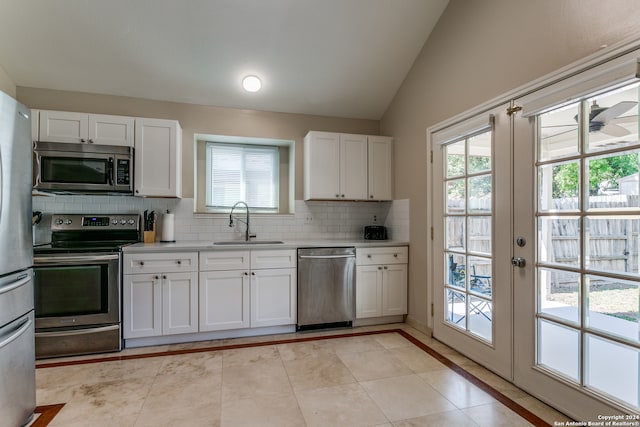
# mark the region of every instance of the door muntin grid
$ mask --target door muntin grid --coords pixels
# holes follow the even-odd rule
[[[536,231],[537,235],[536,284],[537,296],[536,319],[536,364],[540,369],[636,411],[640,408],[640,333],[639,310],[640,282],[638,249],[640,240],[640,187],[638,180],[640,150],[638,116],[639,84],[635,83],[603,92],[537,115],[537,155],[536,166],[537,186]],[[612,363],[605,363],[607,351]],[[598,116],[610,109],[613,113]]]
[[[489,130],[456,140],[444,146],[445,165],[444,178],[445,210],[444,215],[445,239],[444,258],[445,270],[444,315],[446,323],[470,334],[475,338],[491,343],[493,339],[493,199],[493,132]]]

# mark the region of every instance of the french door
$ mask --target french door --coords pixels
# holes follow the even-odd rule
[[[640,379],[639,276],[640,207],[638,119],[639,83],[632,81],[614,84],[594,91],[550,101],[536,110],[517,115],[514,121],[514,178],[514,239],[520,237],[528,244],[514,247],[514,258],[525,260],[523,267],[514,269],[514,355],[514,382],[579,421],[599,421],[603,415],[622,414],[624,420],[637,422],[640,411]],[[526,97],[515,104],[524,105],[533,102]]]
[[[509,117],[506,112],[508,105],[503,105],[432,135],[433,165],[433,213],[434,239],[433,243],[434,301],[434,337],[507,378],[512,378],[512,305],[510,256],[511,252],[511,133]]]

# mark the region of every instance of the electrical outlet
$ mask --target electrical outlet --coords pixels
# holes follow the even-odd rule
[[[377,215],[373,215],[372,220],[372,221],[374,224],[377,223]]]
[[[312,215],[308,214],[305,216],[305,220],[304,223],[307,224],[311,224],[313,223],[313,219]]]

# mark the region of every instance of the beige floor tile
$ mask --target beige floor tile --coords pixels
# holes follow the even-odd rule
[[[349,369],[358,381],[363,381],[411,374],[412,372],[403,362],[396,358],[387,349],[372,351],[358,352],[338,353],[340,358]]]
[[[339,354],[345,353],[371,351],[385,349],[373,336],[358,336],[351,338],[336,338],[327,340],[328,344],[332,346],[335,352]]]
[[[457,409],[456,411],[452,411],[433,414],[411,419],[397,421],[393,423],[393,427],[478,427],[478,425],[470,418]]]
[[[477,366],[479,367],[467,367],[464,369],[487,384],[508,397],[515,400],[529,396],[527,393],[485,368]]]
[[[446,398],[460,409],[483,404],[492,403],[496,400],[488,394],[453,371],[449,370],[439,370],[418,374],[423,379]]]
[[[345,365],[341,359],[335,353],[316,353],[316,355],[303,357],[283,362],[288,375],[289,379],[295,391],[321,388],[343,384],[355,383],[356,380],[349,369]]]
[[[295,397],[292,395],[283,397],[270,397],[235,400],[223,403],[222,408],[221,427],[252,427],[256,426],[265,427],[301,427],[305,426],[305,422]]]
[[[222,351],[223,363],[224,368],[241,366],[260,363],[280,360],[280,355],[276,346],[274,345],[269,345],[267,346],[263,346],[224,350]]]
[[[308,427],[347,426],[351,427],[364,426],[372,426],[387,423],[387,418],[359,384],[350,384],[319,389],[296,392],[299,405]]]
[[[411,347],[414,345],[398,333],[384,333],[386,334],[374,335],[373,334],[373,338],[385,348],[387,349],[407,347]]]
[[[481,405],[461,410],[463,413],[475,421],[480,427],[508,427],[519,426],[517,427],[533,426],[531,424],[505,406],[500,403],[497,402],[489,404]]]
[[[212,373],[219,373],[222,369],[222,355],[220,352],[212,351],[211,352],[193,353],[168,356],[161,358],[162,364],[157,375],[191,375],[195,377],[200,377]]]
[[[571,418],[552,408],[536,398],[531,396],[528,396],[523,398],[515,399],[515,402],[532,412],[553,426],[555,421],[565,421]]]
[[[362,382],[361,384],[367,392],[382,410],[390,421],[395,421],[414,418],[439,412],[451,411],[456,409],[454,405],[443,397],[422,379],[413,373],[412,375]]]
[[[120,425],[133,425],[153,382],[152,378],[137,379],[79,385],[76,389],[76,392],[72,398],[62,409],[54,419],[50,426],[73,426],[78,425],[91,426],[100,425],[106,421],[116,418],[124,423]]]
[[[287,396],[293,393],[287,374],[281,361],[277,360],[258,364],[253,364],[224,368],[222,374],[222,401],[227,402],[231,400],[247,399],[247,398]]]
[[[388,351],[398,359],[401,360],[405,365],[415,373],[420,373],[441,370],[447,370],[447,367],[436,359],[420,349],[412,345],[411,347],[392,348]]]
[[[278,349],[280,356],[283,361],[288,361],[297,360],[309,357],[315,357],[322,354],[335,354],[335,348],[330,341],[321,340],[319,341],[313,341],[294,343],[284,344],[278,345]]]

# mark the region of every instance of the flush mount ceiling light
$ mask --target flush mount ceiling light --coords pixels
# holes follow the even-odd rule
[[[257,76],[253,75],[250,75],[243,78],[242,83],[243,88],[248,92],[256,92],[260,90],[261,88],[261,81]]]

